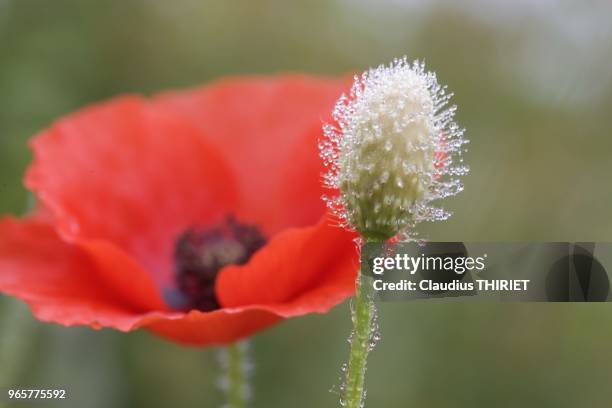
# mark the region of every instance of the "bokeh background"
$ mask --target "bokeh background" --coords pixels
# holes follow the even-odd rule
[[[612,159],[612,2],[602,1],[311,0],[307,1],[265,0],[0,0],[0,213],[23,214],[29,200],[20,180],[30,158],[26,140],[55,118],[91,102],[126,92],[152,93],[163,89],[188,87],[227,75],[294,71],[332,75],[363,69],[403,55],[424,59],[456,95],[458,119],[472,142],[466,157],[473,170],[466,180],[466,191],[447,204],[456,214],[447,222],[423,227],[424,235],[438,240],[612,240],[612,219],[610,215]],[[607,407],[611,405],[612,341],[612,309],[606,304],[485,304],[417,302],[380,305],[383,340],[370,357],[367,407]],[[72,396],[61,407],[218,407],[223,401],[214,384],[217,377],[216,351],[183,348],[141,332],[128,334],[39,324],[21,303],[0,297],[0,384],[67,387]],[[256,367],[254,407],[335,407],[339,396],[328,390],[339,383],[340,366],[348,354],[349,312],[346,302],[330,313],[292,320],[257,336],[251,344]]]

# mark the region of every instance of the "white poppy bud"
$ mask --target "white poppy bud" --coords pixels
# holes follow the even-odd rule
[[[338,193],[324,198],[343,225],[357,231],[367,239],[385,240],[399,233],[409,234],[412,227],[420,221],[446,219],[450,214],[444,210],[431,206],[432,201],[456,194],[464,188],[458,177],[468,172],[468,168],[460,163],[456,166],[453,161],[464,152],[464,131],[453,122],[455,106],[446,106],[450,97],[438,83],[434,73],[424,71],[424,65],[417,61],[409,65],[405,58],[369,71],[356,78],[349,96],[343,95],[337,102],[333,115],[336,124],[324,125],[325,138],[320,145],[322,158],[329,170],[325,177],[326,185]]]

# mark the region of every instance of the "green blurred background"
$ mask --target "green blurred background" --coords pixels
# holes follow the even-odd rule
[[[188,87],[227,75],[294,71],[336,75],[389,61],[394,57],[423,58],[456,95],[458,119],[472,141],[467,157],[473,171],[466,179],[466,191],[447,204],[456,214],[447,222],[423,227],[426,237],[443,240],[612,240],[612,220],[610,216],[612,160],[612,4],[605,1],[537,1],[315,0],[303,1],[243,0],[209,1],[199,0],[0,0],[0,213],[22,214],[28,200],[20,180],[30,157],[26,144],[29,137],[54,119],[87,103],[125,92],[150,93],[164,89]],[[381,304],[380,317],[383,339],[370,358],[367,407],[611,407],[612,339],[612,310],[608,305],[420,303]],[[61,407],[218,407],[223,401],[216,387],[216,351],[182,348],[142,332],[128,334],[39,324],[20,303],[0,297],[0,383],[68,387],[71,397]],[[335,407],[338,397],[328,390],[339,383],[340,368],[348,354],[349,312],[346,303],[329,314],[294,319],[255,337],[251,345],[256,365],[254,407]]]

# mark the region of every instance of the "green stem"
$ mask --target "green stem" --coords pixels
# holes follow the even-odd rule
[[[14,299],[6,297],[0,294],[0,342],[0,391],[6,393],[8,389],[14,386],[22,374],[22,367],[28,355],[28,352],[33,343],[33,339],[36,335],[36,327],[33,323],[30,313],[26,305]],[[9,397],[5,394],[0,396],[0,408],[7,408],[9,404],[1,401]]]
[[[248,381],[248,374],[250,363],[248,360],[248,345],[245,343],[235,343],[228,346],[222,351],[221,364],[225,372],[222,387],[226,392],[227,404],[223,407],[230,408],[246,408],[250,391]]]
[[[34,325],[28,309],[26,305],[14,299],[5,297],[0,294],[0,312],[2,312],[0,319],[0,388],[12,386],[22,373],[22,367],[28,354],[28,349],[32,346],[33,338],[36,334]]]
[[[377,331],[375,326],[376,310],[373,299],[373,291],[371,278],[360,273],[356,283],[357,287],[352,309],[353,334],[352,334],[349,360],[344,387],[343,404],[343,408],[361,408],[364,406],[365,394],[364,389],[367,359],[369,353],[375,341],[374,336],[377,336]]]

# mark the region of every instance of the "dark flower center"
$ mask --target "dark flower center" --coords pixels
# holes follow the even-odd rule
[[[197,309],[203,311],[210,311],[220,308],[215,292],[215,283],[218,273],[224,266],[245,264],[257,250],[267,243],[265,238],[256,226],[238,222],[233,216],[227,216],[223,222],[213,227],[201,229],[191,228],[180,235],[175,244],[176,283],[180,293],[168,302],[173,306],[183,309]]]

